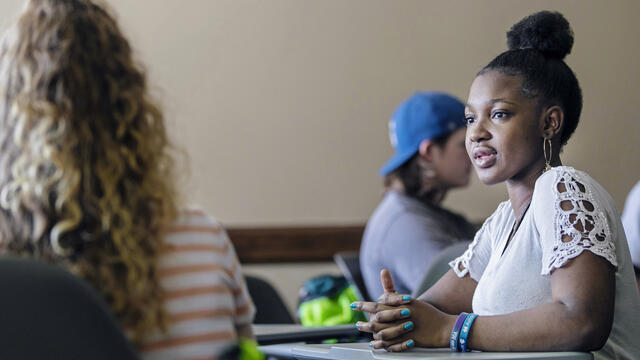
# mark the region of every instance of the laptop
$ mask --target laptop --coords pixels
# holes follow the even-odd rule
[[[359,332],[353,324],[332,326],[316,327],[305,327],[301,325],[283,324],[254,324],[253,329],[257,342],[261,345],[275,344],[280,343],[303,342],[315,342],[329,339],[355,337],[363,336],[363,333]]]

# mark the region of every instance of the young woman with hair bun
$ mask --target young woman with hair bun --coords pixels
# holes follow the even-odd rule
[[[449,347],[454,351],[593,351],[596,359],[635,359],[640,353],[640,344],[635,337],[640,333],[640,297],[635,285],[633,265],[619,215],[609,194],[587,173],[562,164],[559,153],[577,127],[582,106],[581,90],[575,75],[563,59],[571,51],[573,34],[566,19],[560,13],[544,11],[529,16],[514,25],[507,35],[509,48],[480,71],[471,86],[465,111],[467,122],[466,146],[468,154],[481,181],[488,185],[506,182],[509,200],[501,203],[476,234],[475,239],[463,255],[451,262],[451,270],[416,300],[396,293],[389,272],[382,270],[381,279],[385,292],[376,303],[360,302],[352,304],[352,308],[371,313],[371,321],[356,324],[360,330],[373,333],[372,348],[402,351],[415,346],[432,347]]]

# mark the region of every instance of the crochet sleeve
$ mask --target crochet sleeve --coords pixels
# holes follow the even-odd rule
[[[587,175],[570,168],[563,167],[554,170],[540,178],[537,185],[539,191],[534,195],[536,206],[534,210],[535,223],[539,233],[542,251],[541,275],[548,275],[555,269],[561,267],[568,261],[578,256],[584,251],[589,251],[605,259],[613,265],[617,266],[615,246],[610,229],[610,213],[607,202],[597,196],[594,192],[597,183]]]

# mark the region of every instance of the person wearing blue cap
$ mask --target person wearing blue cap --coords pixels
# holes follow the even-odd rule
[[[464,105],[454,97],[440,92],[417,92],[403,102],[394,112],[389,123],[390,140],[395,153],[378,172],[383,176],[386,190],[384,198],[368,221],[363,238],[360,254],[361,269],[367,290],[371,298],[376,298],[384,292],[378,278],[382,268],[390,270],[396,280],[396,289],[402,293],[411,293],[419,284],[431,258],[444,248],[457,242],[472,239],[476,229],[463,217],[439,206],[449,189],[468,185],[471,167],[464,145],[465,133]]]

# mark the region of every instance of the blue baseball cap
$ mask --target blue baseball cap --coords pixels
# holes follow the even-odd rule
[[[418,151],[420,143],[425,140],[432,139],[466,126],[464,115],[464,105],[460,100],[448,94],[436,92],[417,92],[396,108],[389,122],[389,134],[391,143],[396,153],[389,159],[379,171],[379,175],[384,176],[395,170],[407,161]]]

